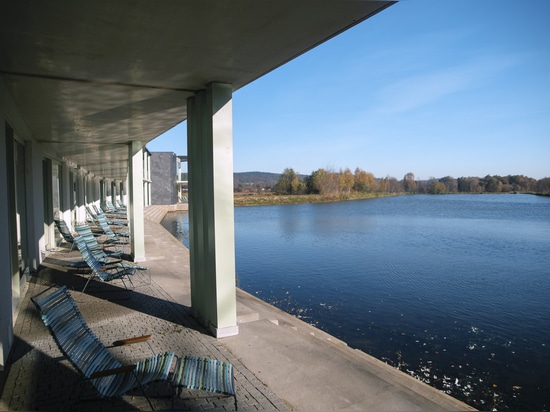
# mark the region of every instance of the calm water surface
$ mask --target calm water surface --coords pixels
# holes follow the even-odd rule
[[[236,262],[239,284],[241,288],[368,353],[480,409],[544,410],[550,408],[550,198],[522,195],[463,195],[429,196],[418,195],[325,204],[243,207],[235,209]],[[187,214],[181,214],[177,219],[163,223],[186,244]]]

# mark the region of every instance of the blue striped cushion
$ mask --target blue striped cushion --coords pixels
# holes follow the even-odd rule
[[[202,390],[234,396],[235,392],[233,380],[233,367],[231,364],[208,358],[203,358],[191,356],[186,356],[179,359],[176,365],[172,380],[172,384],[179,387]]]

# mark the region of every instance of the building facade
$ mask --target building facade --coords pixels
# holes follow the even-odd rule
[[[177,183],[179,179],[180,163],[178,156],[172,152],[151,152],[151,205],[173,205],[178,203],[178,187]]]

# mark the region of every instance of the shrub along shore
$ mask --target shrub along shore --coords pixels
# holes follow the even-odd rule
[[[404,193],[364,193],[352,192],[348,194],[336,195],[305,194],[301,195],[277,195],[273,193],[258,194],[250,193],[234,193],[234,206],[254,206],[292,204],[321,203],[336,202],[352,200],[357,200],[378,198],[394,196],[408,195]],[[550,194],[530,193],[524,193],[542,196],[550,196]],[[504,195],[511,193],[500,193]],[[484,194],[477,193],[479,196]]]
[[[298,195],[276,195],[272,193],[261,194],[245,193],[235,193],[234,200],[234,206],[257,206],[268,205],[291,204],[320,203],[337,202],[341,201],[367,199],[395,196],[400,194],[382,193],[362,193],[352,192],[348,194],[334,195],[308,194]]]

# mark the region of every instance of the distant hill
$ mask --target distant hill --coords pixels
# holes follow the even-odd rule
[[[281,175],[281,174],[276,173],[260,172],[257,171],[253,172],[246,172],[234,173],[234,186],[245,185],[255,185],[260,184],[266,186],[274,186],[278,181]]]

